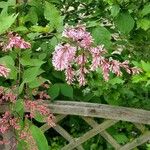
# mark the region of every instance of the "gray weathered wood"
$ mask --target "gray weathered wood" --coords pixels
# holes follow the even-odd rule
[[[150,133],[147,128],[143,125],[141,124],[145,124],[150,125],[150,111],[146,110],[131,108],[115,106],[113,106],[102,104],[91,103],[79,102],[61,101],[57,101],[53,103],[49,103],[49,101],[45,101],[45,102],[49,107],[51,111],[55,114],[59,114],[60,115],[56,116],[56,125],[54,128],[57,132],[61,134],[64,138],[70,142],[69,144],[65,146],[62,150],[71,150],[75,148],[79,150],[83,150],[82,146],[80,145],[97,134],[99,134],[103,137],[117,150],[130,150],[150,140]],[[134,123],[137,128],[141,131],[143,135],[128,143],[121,147],[110,134],[106,131],[105,130],[113,125],[120,120]],[[76,139],[75,139],[65,130],[59,125],[57,123],[58,122],[67,116],[68,115],[75,115],[82,116],[82,117],[89,125],[93,127],[93,128],[82,136]],[[93,117],[111,119],[111,120],[104,121],[102,124],[99,125],[92,119],[88,117]],[[43,132],[47,131],[47,130],[52,127],[46,124],[41,127],[41,128]],[[6,111],[7,109],[8,111],[8,105],[2,105],[0,109],[1,113]],[[12,142],[12,133],[11,133],[4,135],[4,139],[8,139]],[[13,142],[12,145],[5,145],[5,149],[6,149],[10,148],[8,147],[13,145]]]
[[[146,133],[135,139],[131,142],[128,143],[118,150],[131,150],[136,147],[140,145],[141,145],[149,140],[150,140],[150,132],[146,132]]]
[[[1,150],[16,150],[16,144],[17,144],[14,132],[12,131],[14,130],[9,129],[11,130],[7,131],[7,133],[3,134],[3,140],[8,142],[8,144],[5,144],[4,149]]]
[[[51,128],[53,126],[51,126],[46,123],[44,125],[39,128],[44,132]],[[55,123],[57,123],[66,117],[66,115],[58,115],[54,118],[56,118],[55,121]]]
[[[96,117],[110,119],[126,121],[138,123],[142,124],[146,124],[150,125],[150,111],[146,110],[131,108],[116,106],[112,106],[104,104],[88,103],[83,102],[57,101],[53,103],[49,103],[49,101],[45,101],[49,106],[49,107],[53,113],[57,114],[74,115],[87,116],[92,117]],[[8,107],[7,105],[3,105],[0,109],[0,112],[4,112],[6,111]]]
[[[88,103],[82,102],[58,101],[57,102],[51,103],[50,102],[49,107],[53,113],[58,114],[64,114],[69,115],[67,114],[74,115],[84,116],[95,117],[104,118],[109,119],[126,121],[138,123],[145,124],[149,124],[150,126],[150,111],[140,109],[130,108],[125,107],[113,106],[102,104]]]
[[[56,131],[64,137],[67,141],[71,142],[75,142],[75,139],[65,130],[59,125],[55,125],[57,126],[53,127]],[[76,147],[78,150],[84,150],[82,146],[80,145]]]
[[[93,137],[102,131],[103,131],[116,123],[118,121],[110,120],[106,120],[108,121],[104,121],[103,123],[92,129],[79,138],[78,138],[74,141],[70,142],[69,144],[62,148],[62,150],[71,150],[75,148],[79,145],[80,145],[89,139]]]
[[[145,132],[146,128],[144,125],[135,123],[134,124],[143,134]]]
[[[74,140],[72,136],[60,126],[61,125],[55,124],[57,125],[53,127],[59,134],[63,136],[66,140],[70,142]],[[52,127],[47,124],[44,124],[44,125],[40,127],[43,132],[44,132],[51,128]],[[63,119],[67,116],[65,115],[57,115],[56,118],[56,122],[54,123],[57,123]],[[84,150],[82,146],[78,146],[77,149],[80,150]]]
[[[119,145],[115,139],[106,131],[105,130],[99,133],[106,141],[107,141],[117,150],[122,147],[120,146],[122,145]],[[89,117],[82,117],[88,124],[94,128],[95,127],[99,124],[91,118]]]
[[[5,149],[5,145],[4,144],[0,144],[0,150],[4,150]],[[1,133],[0,135],[0,139],[2,142],[3,139],[3,135]]]

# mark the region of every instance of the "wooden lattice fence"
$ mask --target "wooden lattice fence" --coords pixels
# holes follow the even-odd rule
[[[54,129],[69,142],[69,144],[63,147],[62,150],[71,150],[75,149],[80,150],[85,150],[82,146],[82,144],[91,138],[98,134],[101,136],[114,147],[115,150],[130,150],[146,142],[150,141],[150,131],[143,125],[150,125],[150,111],[139,109],[130,108],[115,106],[106,105],[102,104],[97,104],[81,102],[80,102],[79,102],[57,101],[57,102],[49,104],[49,106],[51,110],[54,114],[58,114],[57,118],[56,116],[57,123]],[[136,127],[138,129],[141,131],[142,135],[135,139],[124,145],[120,145],[106,130],[107,129],[115,124],[120,121],[125,121],[133,123]],[[68,115],[76,115],[81,116],[81,117],[86,123],[92,127],[92,129],[85,133],[85,134],[78,138],[74,138],[64,129],[59,125],[59,121],[65,118]],[[102,118],[106,119],[103,123],[99,124],[94,120],[95,116],[97,118]],[[50,127],[46,124],[41,127],[41,128],[43,132],[47,131]]]
[[[80,150],[84,150],[82,144],[96,135],[100,135],[101,136],[114,147],[115,150],[131,150],[145,143],[150,141],[150,132],[148,128],[149,128],[150,122],[150,111],[139,109],[129,108],[125,107],[113,106],[108,105],[91,103],[79,102],[62,101],[58,101],[53,103],[48,104],[51,110],[56,116],[56,127],[52,127],[62,136],[70,143],[66,145],[61,149],[64,150],[73,150],[75,149]],[[136,127],[137,129],[141,131],[142,134],[138,137],[128,143],[124,145],[120,145],[106,130],[117,123],[117,122],[122,121],[133,123]],[[76,138],[74,138],[63,128],[59,125],[59,121],[63,120],[67,115],[76,115],[81,117],[86,123],[92,127],[92,128],[80,137]],[[44,124],[41,128],[42,131],[45,132],[51,128],[51,127],[46,124]],[[99,124],[93,119],[95,118],[102,118],[105,120],[101,123]],[[4,149],[8,150],[8,147]]]

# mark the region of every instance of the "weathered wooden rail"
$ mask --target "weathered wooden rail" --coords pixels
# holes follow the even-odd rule
[[[49,104],[49,107],[53,113],[57,115],[56,119],[57,121],[56,125],[54,128],[55,130],[69,142],[69,144],[63,147],[62,150],[71,150],[75,149],[80,150],[85,150],[82,146],[82,144],[91,138],[98,134],[101,136],[114,147],[115,150],[131,150],[136,147],[150,140],[150,131],[143,125],[150,125],[150,111],[140,109],[130,108],[125,107],[113,106],[102,104],[89,103],[81,102],[59,101],[52,103]],[[138,129],[141,131],[142,135],[135,139],[124,145],[120,145],[106,130],[107,129],[115,124],[120,121],[124,121],[133,123],[136,127]],[[85,133],[85,134],[78,138],[74,138],[64,129],[59,125],[59,121],[65,118],[68,115],[76,115],[81,116],[81,117],[86,123],[92,127],[92,129]],[[92,118],[102,118],[106,119],[103,123],[99,124]],[[46,131],[51,127],[46,124],[41,127],[41,128],[44,133]]]
[[[67,101],[57,101],[53,103],[46,102],[48,105],[50,109],[56,116],[56,127],[52,127],[62,136],[69,142],[69,144],[64,146],[61,150],[73,150],[75,149],[80,150],[84,150],[82,144],[91,138],[98,134],[101,136],[114,147],[114,150],[131,150],[138,146],[142,145],[142,144],[147,142],[150,141],[150,132],[148,128],[143,125],[150,125],[150,111],[146,110],[131,108],[117,106],[113,106],[102,104],[91,103]],[[138,137],[128,143],[124,145],[120,145],[106,130],[107,129],[114,125],[119,121],[123,121],[132,123],[134,124],[136,128],[140,130],[142,134]],[[76,115],[81,117],[86,123],[92,127],[92,129],[91,129],[80,137],[76,138],[74,138],[64,129],[59,125],[59,121],[63,120],[67,115]],[[46,124],[44,124],[40,129],[44,132],[51,128],[51,127]],[[93,119],[95,118],[102,118],[105,120],[100,124],[99,124]],[[7,150],[9,149],[4,149]]]

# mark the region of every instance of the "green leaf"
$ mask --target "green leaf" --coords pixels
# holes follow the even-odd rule
[[[42,123],[46,121],[44,121],[44,116],[42,115],[38,112],[37,111],[34,117],[35,120]]]
[[[33,23],[34,24],[36,24],[38,21],[38,17],[36,12],[36,8],[35,7],[31,7],[28,13],[25,18],[25,22],[29,21]]]
[[[150,63],[148,61],[147,63],[142,60],[141,62],[143,70],[147,72],[150,72]]]
[[[24,108],[24,106],[23,99],[17,99],[16,103],[15,104],[15,111],[18,112]]]
[[[24,26],[20,26],[18,27],[17,27],[13,30],[16,32],[21,32],[28,33],[28,28],[27,28]]]
[[[104,44],[106,46],[110,46],[111,42],[110,41],[111,39],[111,35],[109,31],[104,27],[99,26],[97,27],[92,30],[92,35],[94,38],[94,40],[96,44]]]
[[[2,1],[1,3],[0,1],[0,8],[6,8],[8,6],[7,2]]]
[[[34,79],[44,71],[39,68],[41,67],[31,67],[27,69],[24,71],[23,77],[23,81],[26,83],[30,82],[36,80]]]
[[[44,134],[41,130],[41,129],[33,125],[30,127],[30,129],[31,133],[36,142],[37,145],[39,150],[44,150],[42,149],[46,150],[49,150],[48,143]]]
[[[17,148],[15,149],[19,150],[23,150],[23,148],[26,148],[26,144],[28,144],[23,140],[19,140],[18,145],[17,143]]]
[[[23,99],[17,99],[16,103],[15,104],[14,111],[18,113],[16,114],[18,114],[23,117],[24,111],[24,104]]]
[[[11,70],[8,78],[11,79],[12,79],[16,80],[17,78],[17,68],[15,67],[15,63],[12,57],[10,56],[3,56],[5,57],[1,57],[0,60],[0,64],[2,64],[9,68]]]
[[[20,62],[23,66],[39,66],[39,68],[42,64],[46,63],[45,62],[39,59],[23,58],[22,59],[21,57]]]
[[[47,20],[50,21],[50,26],[52,26],[54,28],[60,28],[58,27],[62,26],[62,17],[61,17],[59,12],[56,7],[52,4],[48,2],[45,2],[45,4],[44,15]]]
[[[53,28],[52,28],[49,26],[44,27],[40,26],[37,26],[35,25],[33,26],[29,29],[33,32],[45,33],[52,32]]]
[[[114,137],[117,141],[118,143],[123,144],[124,144],[129,141],[129,140],[125,134],[116,134],[118,135],[114,135]]]
[[[148,18],[144,18],[137,21],[137,27],[140,28],[141,28],[146,31],[147,30],[150,28],[150,20]]]
[[[150,4],[147,5],[146,4],[141,12],[141,15],[144,16],[150,13]]]
[[[12,57],[10,56],[3,56],[5,57],[1,57],[0,60],[0,64],[7,65],[5,66],[10,65],[14,65],[15,63]]]
[[[119,14],[120,9],[119,5],[115,5],[111,6],[111,14],[114,18],[115,17]]]
[[[47,54],[45,53],[40,53],[38,57],[41,61],[42,60],[46,58]]]
[[[23,81],[19,87],[19,94],[21,94],[23,90],[25,82]]]
[[[124,80],[120,79],[122,78],[116,77],[114,78],[109,80],[109,83],[113,85],[118,84],[123,84],[124,82]]]
[[[5,8],[9,6],[15,6],[16,2],[16,0],[9,0],[6,2],[2,1],[1,3],[0,1],[0,8]]]
[[[47,81],[47,79],[41,77],[37,77],[39,78],[36,78],[32,81],[28,83],[30,88],[34,88],[38,87],[43,84],[43,83]]]
[[[62,84],[60,85],[61,91],[61,93],[65,96],[70,98],[73,99],[73,88],[67,84]]]
[[[150,80],[148,80],[145,86],[146,86],[146,87],[150,85]]]
[[[127,34],[133,29],[135,21],[134,20],[131,15],[127,12],[123,13],[120,13],[117,18],[116,17],[115,23],[117,27],[120,31],[121,32],[125,34]]]
[[[59,84],[55,84],[53,85],[49,88],[48,92],[50,95],[52,99],[54,99],[59,96],[60,89],[60,85]]]
[[[139,75],[134,75],[132,78],[133,83],[137,83],[143,81],[147,81],[147,76]]]
[[[17,15],[13,14],[9,16],[4,15],[0,15],[0,34],[1,34],[7,31],[7,29],[11,27],[11,26],[15,21],[17,17]]]

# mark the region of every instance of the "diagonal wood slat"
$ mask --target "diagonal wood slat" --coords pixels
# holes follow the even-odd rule
[[[102,131],[103,131],[116,123],[117,121],[112,120],[108,120],[106,121],[105,121],[101,124],[94,128],[89,131],[82,136],[78,138],[74,141],[70,142],[69,144],[62,148],[62,150],[71,150],[75,148],[79,145],[80,145],[89,139],[93,137]]]
[[[54,118],[56,118],[55,121],[55,123],[57,123],[62,120],[67,116],[65,115],[58,115]],[[49,126],[46,122],[44,125],[39,128],[44,132],[51,128],[51,126]]]
[[[67,141],[71,142],[75,142],[75,139],[65,130],[59,125],[55,125],[57,126],[53,127],[56,131],[64,137]],[[76,149],[80,150],[84,150],[82,146],[80,145],[76,147],[78,148]]]
[[[134,124],[143,134],[145,132],[146,128],[144,125],[135,123]]]
[[[131,142],[128,143],[118,150],[132,150],[132,149],[137,147],[137,146],[141,145],[146,142],[150,140],[150,131],[148,132],[147,132],[139,137],[135,139]]]
[[[122,148],[121,147],[121,145],[116,142],[116,141],[108,132],[104,130],[105,131],[100,132],[99,134],[107,141],[116,149]],[[94,128],[95,127],[99,124],[91,118],[89,117],[82,117],[88,124]]]
[[[56,124],[55,128],[54,126],[53,128],[61,135],[68,141],[70,142],[74,140],[74,139],[67,131],[63,129],[60,125]],[[52,127],[47,124],[44,124],[41,128],[42,131],[44,132],[51,128]],[[57,115],[56,118],[56,123],[57,123],[66,117],[66,115]],[[84,150],[82,146],[78,146],[77,149],[80,150]]]

